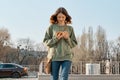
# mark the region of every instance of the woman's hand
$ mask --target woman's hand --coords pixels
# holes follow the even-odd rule
[[[69,37],[69,33],[66,31],[64,31],[63,34],[64,39],[68,39]]]
[[[57,39],[61,39],[63,36],[63,32],[61,31],[57,32],[56,31],[56,35]]]
[[[56,33],[57,40],[58,39],[62,39],[60,38],[68,39],[69,37],[69,33],[66,31],[62,31],[64,32],[60,31]]]

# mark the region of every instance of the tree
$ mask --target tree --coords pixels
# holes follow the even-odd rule
[[[93,32],[93,28],[91,27],[89,27],[87,39],[87,50],[88,60],[93,60],[94,58],[94,45]]]
[[[120,61],[120,37],[118,37],[118,38],[115,42],[111,42],[110,46],[111,50],[110,48],[112,55],[113,53],[112,60],[119,61]]]
[[[100,26],[98,26],[98,29],[96,33],[96,41],[95,39],[96,43],[96,46],[95,44],[96,52],[95,50],[96,57],[95,55],[96,59],[96,60],[100,60],[107,59],[108,47],[108,41],[106,39],[106,34],[104,29]]]
[[[86,55],[87,51],[86,45],[87,39],[87,32],[86,34],[85,29],[83,29],[83,31],[82,35],[77,37],[78,45],[73,49],[74,55],[73,61],[77,62],[80,61],[85,61],[87,57]]]
[[[35,47],[35,51],[39,51],[42,52],[47,51],[47,46],[44,45],[44,43],[38,43],[40,44],[36,44]]]
[[[28,52],[33,51],[34,51],[34,41],[33,41],[28,38],[22,38],[24,39],[20,39],[17,41],[17,45],[18,57],[18,63],[21,64],[22,64],[25,59],[26,58],[28,58],[26,57],[30,55],[30,53]]]
[[[78,44],[78,45],[74,50],[75,54],[74,58],[75,56],[74,60],[76,61],[80,61],[80,60],[84,61],[88,61],[99,60],[107,59],[109,54],[109,47],[108,42],[106,38],[105,30],[100,26],[99,25],[96,33],[94,37],[93,30],[92,26],[91,28],[90,26],[87,33],[85,30],[85,29],[84,27],[83,31],[82,35],[77,38]]]
[[[6,44],[8,44],[10,39],[10,35],[7,29],[5,28],[1,28],[0,31],[0,61],[4,61],[4,58],[6,54],[7,53],[5,49],[7,48],[5,47],[9,45]]]

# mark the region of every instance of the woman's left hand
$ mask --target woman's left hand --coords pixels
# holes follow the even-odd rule
[[[63,37],[66,39],[70,38],[69,37],[69,33],[66,31],[63,32]]]

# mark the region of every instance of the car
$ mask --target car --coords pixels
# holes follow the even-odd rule
[[[28,68],[26,67],[24,67],[18,64],[14,63],[0,63],[0,77],[6,77],[19,78],[23,76],[28,76]]]

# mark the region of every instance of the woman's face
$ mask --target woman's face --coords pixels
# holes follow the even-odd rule
[[[64,14],[60,13],[57,15],[57,20],[59,24],[64,24],[66,19],[66,16]]]

